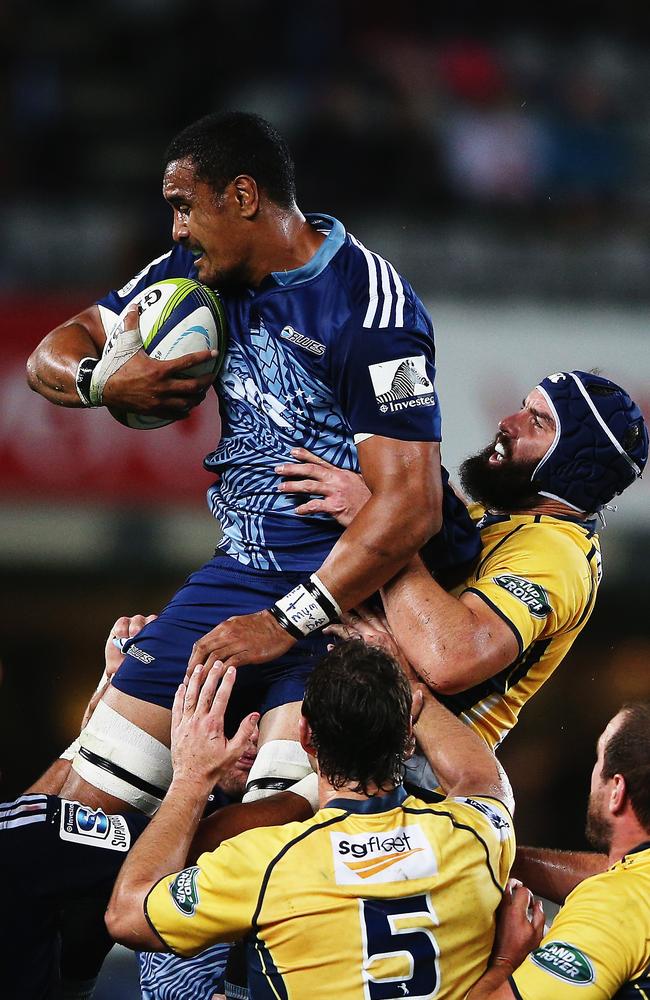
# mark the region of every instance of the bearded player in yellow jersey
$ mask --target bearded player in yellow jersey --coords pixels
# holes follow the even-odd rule
[[[634,703],[624,706],[608,724],[598,741],[597,758],[592,774],[586,829],[587,840],[603,855],[568,855],[564,852],[525,850],[526,863],[521,872],[535,889],[550,894],[563,882],[576,884],[543,940],[539,942],[540,923],[527,920],[528,890],[519,887],[507,901],[500,920],[491,967],[468,996],[473,1000],[602,1000],[646,1000],[650,995],[650,704]],[[596,873],[581,880],[591,867]]]
[[[251,998],[390,1000],[401,997],[461,1000],[486,968],[494,937],[495,913],[505,889],[514,852],[510,789],[505,775],[485,743],[424,691],[417,692],[415,710],[425,747],[448,795],[431,805],[406,793],[401,783],[402,765],[412,742],[412,698],[409,684],[397,663],[382,650],[354,640],[334,648],[311,673],[302,709],[301,743],[317,765],[320,809],[306,822],[246,831],[199,858],[196,865],[185,868],[186,856],[204,804],[229,748],[223,736],[223,716],[235,673],[230,667],[217,690],[224,666],[212,667],[201,689],[204,667],[179,688],[172,715],[173,780],[163,803],[122,867],[107,914],[108,931],[118,940],[133,948],[159,950],[161,946],[188,957],[218,941],[247,938]]]
[[[625,390],[602,376],[573,370],[548,375],[526,397],[519,411],[501,420],[494,442],[460,466],[463,489],[475,502],[469,509],[481,533],[482,549],[478,563],[460,584],[447,593],[428,570],[426,548],[380,590],[387,622],[407,659],[439,698],[495,748],[515,724],[521,708],[560,664],[593,610],[601,571],[596,515],[641,474],[648,456],[648,435],[642,414]],[[301,512],[327,511],[345,523],[369,495],[359,478],[332,467],[299,448],[293,452],[299,463],[282,465],[283,491],[323,495],[298,507]],[[372,637],[386,626],[379,616],[367,610],[346,616],[347,627],[333,626],[328,631]],[[419,786],[428,783],[421,769],[411,777]]]

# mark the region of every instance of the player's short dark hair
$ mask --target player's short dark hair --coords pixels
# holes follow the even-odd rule
[[[171,142],[165,154],[165,166],[175,160],[190,158],[195,166],[197,177],[210,185],[216,193],[221,193],[236,176],[243,174],[251,176],[272,201],[282,207],[289,208],[295,203],[295,177],[293,160],[286,141],[270,123],[258,115],[241,112],[211,113],[194,122],[181,131]]]
[[[639,823],[646,831],[650,832],[650,703],[644,702],[626,703],[621,710],[623,717],[618,730],[612,735],[604,749],[603,759],[602,778],[606,780],[620,773],[625,779],[628,794]]]
[[[353,790],[368,794],[372,784],[385,791],[401,781],[403,764],[411,749],[410,723],[412,702],[410,686],[399,665],[383,650],[358,640],[351,640],[336,646],[316,666],[308,680],[302,710],[311,728],[313,745],[316,751],[320,770],[335,789],[352,782],[357,784]]]

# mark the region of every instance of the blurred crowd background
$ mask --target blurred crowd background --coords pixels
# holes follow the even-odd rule
[[[512,292],[644,301],[650,252],[645,224],[649,210],[650,82],[646,18],[631,5],[569,0],[560,12],[470,1],[395,4],[379,0],[290,0],[282,5],[256,0],[228,4],[201,0],[105,0],[99,3],[33,1],[27,18],[20,2],[6,2],[1,13],[4,137],[3,184],[11,194],[0,225],[12,251],[0,269],[0,285],[7,288],[99,287],[156,252],[167,235],[167,213],[158,195],[161,155],[172,133],[194,116],[217,107],[254,108],[272,119],[290,139],[298,165],[300,203],[307,209],[336,211],[361,231],[389,234],[414,280],[436,293],[504,295]]]
[[[238,0],[234,3],[187,0],[32,1],[28,6],[8,0],[0,12],[1,129],[0,302],[2,341],[0,436],[0,660],[0,764],[5,798],[18,792],[74,737],[85,702],[101,672],[103,639],[118,614],[156,611],[188,571],[209,557],[218,538],[202,496],[210,481],[199,464],[216,434],[216,404],[209,400],[183,425],[146,433],[125,430],[105,412],[60,411],[29,392],[24,383],[24,361],[46,331],[169,249],[171,220],[160,195],[162,153],[175,131],[213,109],[251,109],[271,119],[289,139],[296,156],[300,207],[338,215],[363,242],[390,258],[428,304],[437,330],[445,457],[450,468],[491,438],[498,422],[544,374],[566,367],[599,368],[629,389],[650,418],[648,319],[650,259],[650,68],[647,20],[631,5],[567,0],[558,11],[536,4],[508,7],[477,2],[395,3],[361,0]],[[624,699],[648,696],[650,491],[646,480],[626,494],[602,535],[605,575],[595,615],[556,676],[528,708],[501,752],[517,792],[520,840],[581,847],[582,823],[596,736]]]

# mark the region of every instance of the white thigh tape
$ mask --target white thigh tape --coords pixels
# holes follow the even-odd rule
[[[78,736],[70,745],[68,748],[59,755],[59,758],[65,760],[72,761],[77,753],[79,749],[80,745],[80,740]]]
[[[80,739],[78,736],[63,753],[59,755],[61,759],[72,761],[79,750],[80,744]],[[105,685],[108,679],[105,669],[95,690],[95,694]]]
[[[310,805],[315,814],[319,808],[319,791],[318,774],[313,771],[299,781],[291,786],[288,790],[305,798]]]
[[[250,801],[268,796],[289,788],[313,770],[308,756],[298,741],[274,740],[262,745],[249,774],[246,790],[243,801]]]
[[[169,749],[142,729],[120,715],[101,701],[79,738],[80,746],[72,765],[76,773],[95,787],[121,799],[150,816],[155,813],[171,782],[172,772],[171,754]]]

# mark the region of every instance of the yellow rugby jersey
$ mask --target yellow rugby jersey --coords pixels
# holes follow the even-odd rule
[[[341,1000],[388,1000],[395,997],[461,999],[485,969],[493,941],[496,908],[501,899],[515,851],[513,824],[505,807],[497,800],[483,797],[446,799],[430,805],[397,788],[390,795],[366,800],[336,799],[307,822],[250,830],[222,844],[216,851],[201,855],[196,866],[161,879],[146,898],[145,911],[150,924],[168,947],[185,957],[195,954],[215,942],[248,938],[249,987],[253,998],[296,1000],[313,997]]]
[[[548,933],[510,980],[513,991],[520,1000],[599,1000],[650,1000],[650,843],[643,843],[606,872],[587,878],[569,895]]]
[[[476,569],[454,592],[459,597],[464,591],[479,596],[512,628],[520,648],[516,660],[491,678],[465,691],[439,699],[452,711],[475,729],[494,750],[516,722],[521,708],[555,670],[587,621],[593,609],[601,573],[600,548],[594,522],[547,515],[492,515],[479,505],[471,505],[470,512],[481,532],[482,550]]]

